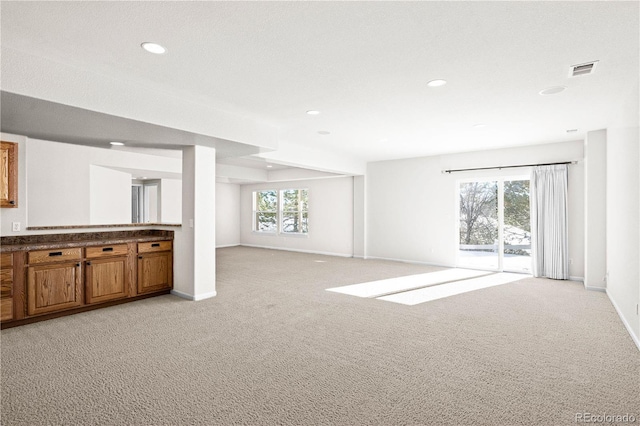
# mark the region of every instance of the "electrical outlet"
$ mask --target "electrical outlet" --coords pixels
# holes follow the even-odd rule
[[[21,223],[19,222],[12,222],[12,231],[15,232],[19,232],[21,229]]]

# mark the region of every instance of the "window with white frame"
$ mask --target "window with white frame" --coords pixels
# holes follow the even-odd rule
[[[279,232],[285,234],[308,234],[308,189],[285,189],[280,191],[274,190],[265,190],[253,192],[253,230],[257,232],[274,233]]]
[[[278,200],[278,192],[275,190],[254,191],[254,209],[253,213],[254,221],[254,231],[261,232],[277,232]]]
[[[281,209],[281,233],[291,233],[306,234],[308,231],[308,193],[307,189],[286,189],[280,191]]]

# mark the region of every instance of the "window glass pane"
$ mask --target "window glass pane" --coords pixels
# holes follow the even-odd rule
[[[299,190],[290,189],[281,191],[282,195],[282,207],[283,211],[297,211],[299,207]]]
[[[307,227],[305,219],[301,220],[300,214],[296,213],[290,213],[284,212],[282,216],[282,232],[291,233],[298,233],[307,232],[306,229]]]
[[[277,211],[277,191],[273,190],[269,190],[263,191],[256,192],[256,210],[261,211],[269,211],[273,212]]]
[[[460,183],[460,200],[459,215],[460,219],[459,252],[461,266],[494,269],[499,268],[498,239],[498,181],[483,182]]]
[[[256,231],[275,232],[277,229],[277,221],[276,217],[277,213],[256,212]]]
[[[306,212],[302,213],[302,217],[301,232],[306,233],[308,233],[308,214],[309,213]]]
[[[300,190],[301,194],[300,198],[301,202],[301,207],[302,211],[308,211],[308,190],[304,189],[305,190]]]

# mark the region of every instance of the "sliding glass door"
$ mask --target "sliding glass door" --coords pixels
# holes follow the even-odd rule
[[[459,222],[458,245],[458,266],[468,268],[529,273],[531,269],[531,256],[529,205],[529,180],[522,178],[517,179],[474,180],[459,182]]]

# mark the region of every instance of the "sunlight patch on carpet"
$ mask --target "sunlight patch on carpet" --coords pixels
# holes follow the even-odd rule
[[[487,275],[492,272],[455,268],[428,273],[394,278],[326,289],[329,291],[351,295],[366,298],[377,297],[388,294],[420,288],[432,285]]]
[[[510,273],[496,273],[486,276],[465,280],[452,282],[431,287],[391,295],[378,298],[378,299],[408,305],[415,305],[464,293],[486,288],[510,283],[532,277],[529,275]]]

